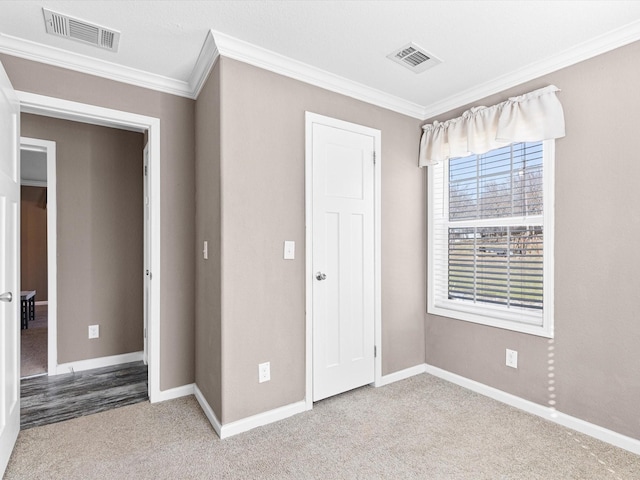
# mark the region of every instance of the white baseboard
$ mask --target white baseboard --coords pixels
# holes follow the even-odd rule
[[[52,375],[56,375],[82,371],[133,362],[142,361],[143,359],[143,351],[110,356],[60,364],[54,367],[54,371]]]
[[[425,373],[426,369],[426,364],[421,364],[383,376],[377,381],[374,384],[375,387],[380,387],[402,380],[406,379],[419,374]]]
[[[152,403],[160,402],[182,397],[194,394],[195,384],[190,384],[166,390],[159,391],[158,393],[154,398]]]
[[[226,424],[222,425],[199,389],[196,384],[194,388],[195,396],[214,429],[220,438],[224,439],[250,430],[262,426],[284,419],[307,410],[306,401],[301,401],[258,414]]]
[[[634,453],[640,455],[640,440],[632,438],[580,419],[557,411],[553,409],[524,399],[497,389],[425,363],[425,372],[506,404],[546,419],[558,424]]]
[[[222,425],[220,437],[222,439],[265,425],[282,420],[291,416],[307,411],[306,401],[300,401],[295,403],[291,404],[268,411],[226,424]]]
[[[629,437],[616,432],[519,397],[428,364],[422,364],[383,376],[375,384],[376,388],[424,373],[427,373],[519,409],[538,416],[636,454],[640,455],[640,440]],[[306,402],[302,401],[226,424],[222,425],[196,385],[193,387],[195,396],[218,436],[222,439],[271,423],[278,421],[307,410]]]
[[[194,394],[196,399],[200,405],[203,411],[213,427],[219,437],[222,438],[221,431],[222,433],[222,427],[220,422],[216,417],[215,413],[206,400],[204,396],[198,387],[194,384]]]
[[[36,306],[47,305],[48,305],[48,301],[36,301],[35,304]]]

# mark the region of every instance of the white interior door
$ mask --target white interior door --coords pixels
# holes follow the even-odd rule
[[[19,155],[20,134],[19,129],[19,101],[0,62],[0,477],[3,475],[19,432],[20,389],[19,380],[19,357],[20,340],[19,317],[20,303],[19,260],[20,256],[19,229],[20,188]]]
[[[351,130],[341,122],[339,127],[314,123],[312,132],[313,206],[312,262],[313,286],[313,400],[317,401],[373,382],[375,373],[374,354],[375,327],[374,210],[374,169],[376,138],[370,134]]]

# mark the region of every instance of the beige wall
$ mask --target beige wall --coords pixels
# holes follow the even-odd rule
[[[222,402],[221,353],[223,347],[221,343],[221,175],[220,166],[220,68],[218,62],[214,67],[196,102],[196,244],[196,351],[195,374],[196,383],[218,418],[222,418]],[[208,259],[204,260],[202,252],[204,240],[208,242]]]
[[[58,364],[140,351],[143,349],[143,307],[142,303],[143,267],[143,224],[142,169],[143,135],[139,133],[27,114],[21,114],[21,135],[56,142],[57,246],[57,308]],[[99,339],[88,339],[88,325],[100,325]]]
[[[195,205],[194,100],[187,99],[56,67],[1,54],[0,59],[15,89],[159,118],[161,125],[161,249],[162,282],[160,286],[161,298],[160,343],[160,390],[194,383],[194,361],[195,275],[193,251],[195,227],[194,209]]]
[[[46,207],[47,187],[21,186],[21,290],[36,290],[36,302],[48,300],[47,251],[47,211]]]
[[[640,161],[637,142],[640,125],[640,96],[636,93],[640,80],[640,43],[636,43],[554,73],[476,103],[489,105],[548,84],[556,84],[562,91],[558,94],[565,111],[567,136],[556,142],[555,275],[555,339],[551,341],[543,338],[427,315],[426,320],[426,362],[543,405],[551,400],[549,374],[554,373],[556,408],[560,411],[635,438],[640,438],[640,416],[638,412],[640,393],[640,322],[638,316],[640,250],[637,246],[640,235]],[[505,367],[505,347],[519,351],[518,370]],[[459,115],[463,108],[437,117],[442,121]]]
[[[411,118],[223,57],[220,66],[221,109],[222,241],[222,422],[226,423],[305,399],[305,110],[382,130],[382,352],[383,374],[424,363],[425,260],[426,250],[424,219],[426,212],[423,174],[416,166],[420,121]],[[258,363],[271,362],[271,381],[259,385],[257,375]],[[296,260],[284,261],[282,256],[283,240],[296,241]]]

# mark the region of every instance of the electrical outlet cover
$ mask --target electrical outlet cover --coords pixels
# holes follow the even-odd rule
[[[506,349],[506,365],[510,367],[518,369],[517,368],[518,356],[518,352],[514,350]]]
[[[259,383],[264,383],[262,382],[270,381],[270,362],[266,362],[258,365],[259,371]]]

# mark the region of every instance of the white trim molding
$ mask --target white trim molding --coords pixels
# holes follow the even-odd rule
[[[54,366],[53,373],[49,372],[49,375],[57,375],[77,372],[134,362],[142,361],[143,357],[143,351],[97,358],[59,364]]]
[[[71,70],[149,89],[184,97],[193,98],[190,83],[102,60],[18,38],[0,32],[0,52],[21,58]]]
[[[300,401],[292,404],[277,408],[229,423],[223,424],[220,433],[220,438],[224,439],[240,433],[247,432],[255,428],[282,420],[306,411],[308,407],[304,401]]]
[[[161,398],[160,377],[161,351],[160,347],[161,305],[160,287],[162,283],[161,260],[161,219],[161,175],[162,167],[160,147],[160,119],[143,115],[45,96],[27,92],[15,91],[20,101],[21,112],[46,116],[139,132],[147,132],[149,152],[151,209],[150,214],[151,256],[150,263],[152,276],[149,306],[149,320],[147,333],[148,343],[148,385],[150,402],[156,402]],[[49,266],[49,275],[53,274]],[[49,288],[49,294],[54,295]]]
[[[382,376],[375,382],[374,387],[380,387],[418,375],[426,372],[426,364],[422,364],[411,367],[389,374]]]
[[[204,84],[211,70],[220,56],[219,51],[212,33],[212,31],[209,31],[206,38],[197,61],[193,69],[189,83],[190,92],[190,98],[197,99]]]
[[[47,374],[55,375],[57,360],[57,190],[56,145],[55,141],[24,137],[20,137],[20,150],[44,152],[46,156],[47,182],[47,211],[46,215],[47,229],[47,278],[48,300],[44,302],[36,302],[36,305],[45,303],[48,307],[47,320],[48,331],[47,336]]]
[[[208,403],[198,386],[194,384],[194,395],[196,399],[201,407],[205,415],[211,424],[219,438],[222,438],[221,434],[222,430],[222,426],[215,413],[211,407]]]
[[[221,440],[253,429],[262,426],[282,420],[307,410],[305,401],[301,401],[287,405],[265,412],[222,425],[220,435]]]
[[[630,437],[566,414],[559,412],[552,408],[544,406],[439,368],[428,364],[422,364],[383,376],[375,383],[375,387],[380,387],[418,375],[425,373],[442,379],[500,402],[548,420],[555,423],[605,442],[633,453],[640,456],[640,440]],[[221,423],[196,384],[193,388],[194,395],[217,434],[222,439],[245,432],[257,427],[270,424],[308,410],[306,401],[301,401],[265,412],[223,425]]]
[[[188,384],[182,386],[173,388],[166,390],[161,390],[157,395],[156,399],[152,403],[165,401],[187,396],[195,394],[195,384]]]
[[[230,58],[310,84],[334,92],[341,94],[415,118],[422,119],[424,108],[420,105],[326,71],[230,36],[217,31],[211,31],[220,55]]]
[[[421,120],[425,120],[541,76],[561,69],[631,43],[640,39],[640,21],[636,21],[613,31],[507,74],[429,105],[420,105],[301,62],[214,30],[208,32],[199,55],[188,81],[171,78],[78,54],[0,33],[0,52],[18,57],[174,95],[196,99],[212,67],[221,55],[237,60],[340,94]]]
[[[279,421],[307,410],[305,401],[301,401],[248,417],[226,424],[222,424],[196,384],[194,387],[194,394],[205,415],[220,438],[223,439],[251,430],[255,428]]]
[[[381,298],[381,199],[382,195],[381,180],[382,164],[381,131],[373,128],[305,111],[305,303],[306,307],[305,320],[305,343],[306,347],[305,368],[306,377],[305,390],[305,398],[306,410],[311,410],[313,406],[313,124],[319,124],[372,136],[374,140],[374,153],[375,157],[374,170],[374,290],[374,344],[377,353],[374,359],[374,386],[380,380],[382,368],[382,340],[381,313],[382,309]]]
[[[506,404],[592,437],[636,454],[640,456],[640,440],[632,438],[572,416],[560,412],[550,407],[541,405],[497,389],[425,363],[425,372],[436,377],[440,378],[475,392]]]
[[[425,107],[422,113],[422,120],[431,119],[437,115],[447,112],[491,95],[499,93],[523,83],[570,66],[631,43],[640,39],[640,21],[637,21],[558,53],[541,61],[535,62],[518,70],[509,73],[454,95],[445,98],[440,101]]]

